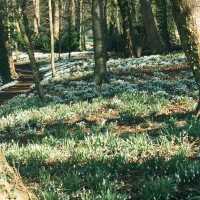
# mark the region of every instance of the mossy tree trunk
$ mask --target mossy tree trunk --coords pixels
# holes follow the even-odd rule
[[[179,32],[182,45],[182,47],[186,55],[189,64],[193,72],[199,91],[199,101],[196,110],[196,114],[199,118],[200,116],[200,0],[171,0],[171,3],[175,21]]]
[[[92,24],[93,32],[94,48],[94,52],[95,66],[93,79],[96,84],[99,85],[103,83],[108,81],[107,74],[106,66],[105,41],[104,36],[105,38],[104,30],[105,30],[103,26],[104,26],[103,11],[103,4],[102,0],[92,0]]]

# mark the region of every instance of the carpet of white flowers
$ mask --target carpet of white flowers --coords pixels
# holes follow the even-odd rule
[[[55,78],[51,78],[51,68],[48,62],[40,61],[40,69],[43,74],[42,86],[46,98],[45,102],[41,102],[37,95],[33,86],[30,92],[16,97],[0,107],[0,145],[9,162],[17,167],[24,181],[40,199],[65,199],[103,199],[107,200],[124,199],[184,199],[199,198],[200,194],[200,121],[193,116],[193,111],[196,105],[198,97],[198,91],[191,70],[187,64],[184,54],[178,53],[165,55],[144,56],[136,59],[109,59],[107,66],[110,82],[97,87],[92,81],[94,66],[94,60],[85,57],[80,59],[76,57],[67,60],[67,55],[62,55],[61,60],[57,60],[55,64],[57,73]]]

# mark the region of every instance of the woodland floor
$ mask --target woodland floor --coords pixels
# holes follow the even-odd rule
[[[181,128],[185,123],[184,119],[185,117],[193,114],[193,111],[188,107],[187,102],[183,101],[177,104],[171,105],[167,108],[165,113],[160,113],[159,115],[153,116],[155,123],[152,124],[146,123],[146,118],[149,116],[144,116],[142,115],[134,118],[134,124],[131,118],[131,124],[129,120],[121,122],[116,116],[118,116],[118,113],[113,113],[113,116],[110,116],[110,120],[118,121],[117,125],[115,128],[115,134],[120,134],[123,132],[130,133],[142,132],[146,131],[151,134],[155,134],[155,130],[157,130],[163,127],[162,123],[169,117],[173,115],[180,119],[180,124],[177,124],[178,128]],[[28,91],[33,84],[33,78],[31,68],[28,63],[21,63],[16,65],[16,70],[20,75],[19,82],[12,86],[8,88],[4,89],[0,91],[0,106],[10,99],[17,95],[21,94]],[[172,66],[165,70],[161,70],[173,79],[178,75],[181,70],[190,71],[190,68],[186,65],[181,66]],[[99,120],[97,119],[102,117],[102,109],[101,112],[95,114],[87,119],[86,124],[96,123],[94,122]],[[140,70],[140,72],[150,74],[153,73],[149,70]],[[123,74],[125,76],[129,74]],[[114,74],[117,75],[119,74]]]
[[[119,114],[117,111],[113,113],[108,116],[108,121],[106,122],[112,121],[116,121],[117,123],[114,129],[114,134],[131,133],[137,133],[146,131],[152,136],[156,136],[156,130],[163,128],[163,122],[171,116],[173,116],[180,120],[177,124],[177,128],[181,128],[185,125],[186,121],[185,122],[185,117],[193,115],[193,111],[191,107],[189,107],[188,102],[184,101],[184,100],[178,103],[175,103],[167,107],[164,112],[151,117],[153,118],[154,123],[148,123],[148,118],[152,116],[150,116],[141,115],[133,118],[132,116],[124,121],[119,118]],[[31,68],[28,63],[17,63],[16,66],[16,70],[20,75],[19,82],[14,85],[0,91],[0,106],[4,104],[7,101],[11,99],[15,96],[23,93],[28,91],[33,84],[33,78]],[[169,79],[174,79],[181,73],[178,73],[182,70],[190,72],[190,68],[184,64],[180,66],[171,66],[166,69],[157,69],[168,75]],[[91,126],[91,124],[95,124],[98,120],[105,117],[106,113],[107,107],[102,108],[101,112],[97,112],[92,114],[86,119],[84,119],[86,124],[86,128]],[[149,76],[153,76],[151,69],[147,70],[140,69],[138,72],[143,73]],[[72,124],[72,129],[74,129],[73,125],[77,119],[72,120],[70,123]],[[199,148],[199,140],[197,145],[196,143],[196,148]],[[115,76],[122,75],[120,72],[120,74],[116,73]],[[123,73],[123,76],[129,75],[130,74]],[[56,126],[56,124],[51,124],[48,126]],[[186,78],[192,78],[188,76],[185,74]]]
[[[146,122],[145,116],[137,117],[137,119],[134,118],[135,124],[132,120],[126,122],[120,123],[121,122],[118,123],[119,127],[116,127],[115,133],[119,134],[123,132],[136,132],[151,131],[162,128],[162,122],[172,115],[177,117],[179,120],[183,119],[187,116],[193,115],[193,111],[192,109],[188,107],[187,102],[182,101],[182,102],[170,106],[165,112],[158,115],[154,116],[153,117],[156,123],[155,124],[151,124],[151,126],[147,123]],[[34,84],[33,79],[31,68],[29,63],[18,63],[14,66],[16,67],[16,71],[20,74],[19,82],[14,85],[9,87],[2,90],[0,90],[0,106],[7,101],[11,99],[15,96],[26,92],[30,89],[30,86]],[[158,70],[161,71],[166,74],[172,79],[176,78],[176,77],[182,69],[183,70],[190,72],[192,70],[185,64],[181,66],[171,66],[166,69]],[[147,74],[149,76],[153,75],[150,69],[143,69],[145,70],[140,69],[138,72]],[[101,113],[100,115],[92,116],[90,117],[92,118],[88,121],[97,121],[99,118],[104,117]],[[128,72],[127,74],[122,72],[122,74],[115,73],[117,74],[114,75],[121,75],[128,76],[129,74]],[[114,116],[109,120],[117,120],[118,117]],[[134,124],[137,125],[135,127]]]

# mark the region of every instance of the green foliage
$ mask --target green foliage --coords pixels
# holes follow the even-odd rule
[[[59,44],[60,46],[59,42],[61,42],[61,52],[77,51],[79,47],[79,37],[78,32],[76,32],[73,28],[69,34],[69,32],[65,32],[65,33],[61,35],[61,37],[60,41],[56,41],[55,48],[55,52],[59,52]]]
[[[112,52],[111,51],[119,52],[123,51],[122,47],[124,46],[124,42],[123,35],[119,35],[113,26],[110,26],[110,29],[108,35],[108,39],[107,37],[108,41],[108,51]]]
[[[139,195],[140,199],[145,199],[152,200],[157,199],[155,200],[170,199],[173,197],[173,193],[175,193],[174,182],[172,178],[159,178],[155,180],[153,179],[152,179],[148,182],[147,183],[142,185],[140,180],[141,188]]]
[[[19,50],[24,50],[25,48],[24,40],[23,39],[20,32],[16,31],[12,31],[14,32],[11,32],[11,36],[16,43],[17,41],[17,43]]]
[[[44,52],[49,53],[51,50],[50,36],[49,33],[43,32],[41,32],[39,36],[39,37],[34,34],[33,34],[31,38],[32,38],[32,43],[33,45],[35,50],[43,51]]]
[[[71,36],[71,38],[70,39],[68,35],[67,33],[62,36],[60,40],[60,41],[55,41],[55,52],[59,52],[59,42],[61,41],[61,51],[64,52],[68,52],[69,50],[73,51],[77,51],[79,46],[78,39],[78,34],[76,31],[72,31]],[[50,37],[49,33],[43,32],[41,32],[39,36],[36,36],[34,33],[31,37],[32,39],[32,43],[33,45],[35,50],[41,51],[47,53],[49,53],[51,50]],[[70,40],[70,43],[69,41]],[[70,45],[72,46],[69,46]]]

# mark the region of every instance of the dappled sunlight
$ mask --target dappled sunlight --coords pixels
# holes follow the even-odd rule
[[[55,199],[62,198],[72,199],[76,198],[99,197],[112,195],[116,198],[123,199],[147,199],[150,191],[155,190],[154,197],[162,192],[163,198],[176,198],[199,194],[192,185],[199,186],[199,166],[199,121],[195,118],[193,113],[197,100],[198,95],[196,86],[190,70],[185,64],[186,60],[183,54],[174,55],[142,57],[138,59],[121,59],[108,61],[109,74],[111,82],[98,86],[92,83],[93,61],[89,59],[73,60],[68,61],[64,59],[56,62],[57,76],[52,79],[48,62],[39,66],[44,78],[42,84],[46,99],[43,103],[36,94],[34,86],[26,93],[15,97],[0,107],[0,133],[1,149],[5,154],[9,162],[19,168],[20,174],[23,178],[35,191],[40,199],[51,197]],[[15,85],[10,91],[15,92]]]

